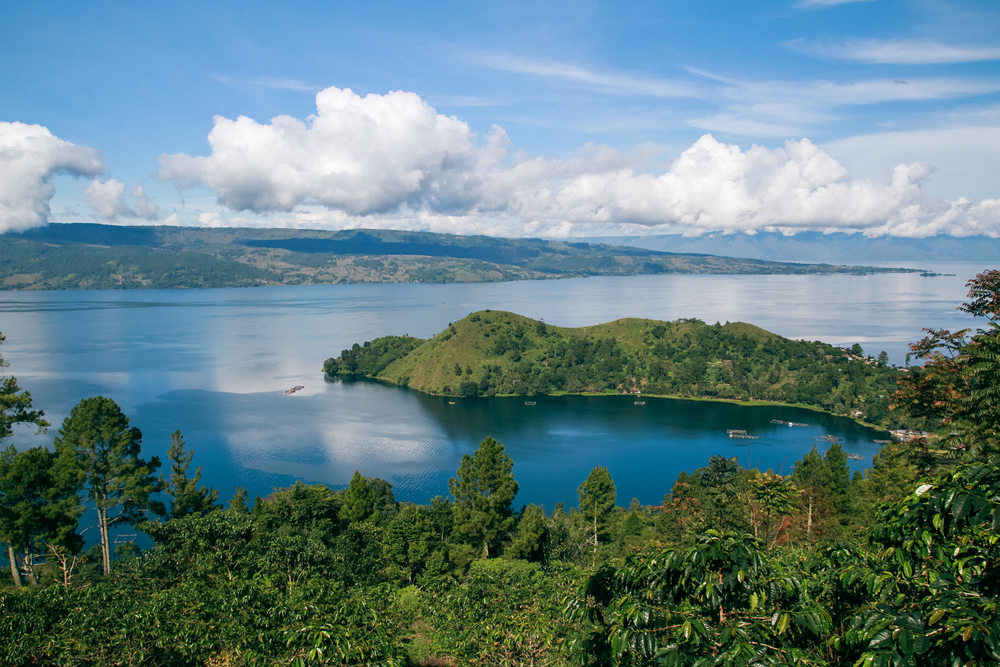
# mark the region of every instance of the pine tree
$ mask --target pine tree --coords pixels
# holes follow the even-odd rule
[[[9,523],[0,528],[0,540],[8,545],[8,555],[15,585],[21,586],[15,551],[28,547],[18,535],[24,535],[23,529],[18,527],[32,525],[33,521],[20,516],[21,510],[10,509],[22,502],[20,490],[25,481],[20,478],[20,468],[14,465],[20,460],[15,450],[10,449],[4,452],[3,487],[0,492],[5,507],[10,508]],[[12,435],[15,424],[35,424],[38,433],[44,433],[49,423],[45,420],[43,411],[33,409],[30,393],[21,389],[15,377],[0,377],[0,441]],[[23,510],[33,516],[39,508],[31,507]],[[0,355],[0,369],[8,367],[8,363]],[[24,490],[30,494],[36,492],[26,490],[35,488],[34,483],[28,483]],[[46,504],[42,494],[35,497],[39,503]],[[48,471],[50,461],[46,461],[44,471]],[[6,339],[0,332],[0,345]],[[27,456],[41,457],[40,453]],[[7,494],[12,494],[8,499]]]
[[[168,457],[171,463],[171,475],[169,484],[160,477],[166,491],[171,497],[171,518],[179,518],[193,514],[204,515],[218,508],[218,491],[204,486],[198,486],[201,476],[202,466],[196,469],[194,478],[187,478],[187,471],[195,454],[193,450],[185,451],[183,438],[179,430],[172,434]]]
[[[49,546],[62,548],[71,553],[77,553],[84,542],[75,531],[82,511],[76,496],[76,485],[71,481],[53,474],[55,454],[42,447],[34,448],[19,452],[12,446],[0,453],[0,541],[8,546],[12,574],[16,587],[21,585],[18,562],[32,584],[36,583],[34,578],[33,559],[36,554],[45,551]]]
[[[579,499],[579,511],[591,527],[591,534],[588,541],[592,544],[595,563],[600,534],[606,531],[607,523],[614,509],[616,500],[616,487],[607,468],[602,466],[596,466],[578,489]]]
[[[355,471],[348,489],[343,493],[343,504],[340,511],[340,516],[345,528],[353,523],[364,521],[373,515],[375,511],[374,505],[375,497],[366,480],[359,471]]]
[[[486,437],[472,456],[464,455],[455,478],[449,479],[449,490],[455,499],[454,512],[454,531],[472,544],[481,546],[483,558],[489,558],[491,549],[495,549],[504,535],[514,526],[511,505],[519,487],[513,476],[513,461],[505,454],[503,445],[491,437]]]
[[[57,465],[58,473],[74,480],[86,503],[92,505],[97,513],[104,575],[109,574],[111,557],[109,531],[111,525],[118,522],[131,522],[140,518],[139,512],[148,509],[160,515],[166,513],[162,503],[151,499],[152,495],[162,490],[162,485],[153,473],[161,465],[157,456],[145,462],[140,456],[142,434],[138,428],[130,427],[129,420],[113,400],[101,396],[81,400],[65,420],[54,443],[58,457]]]

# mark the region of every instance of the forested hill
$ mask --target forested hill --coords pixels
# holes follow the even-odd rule
[[[484,282],[583,276],[679,273],[777,274],[886,272],[894,269],[790,263],[664,252],[637,248],[532,239],[514,239],[385,230],[353,230],[339,231],[239,228],[190,228],[170,226],[125,226],[81,223],[54,224],[20,233],[0,234],[0,285],[4,289],[50,289],[224,287],[282,284],[381,283],[406,282]]]
[[[356,374],[381,379],[429,393],[469,397],[515,394],[530,395],[553,393],[641,393],[655,395],[782,402],[809,406],[887,426],[889,405],[897,380],[907,372],[887,366],[886,355],[866,356],[859,346],[847,350],[819,342],[789,340],[747,323],[708,324],[692,319],[669,322],[640,319],[626,319],[584,328],[562,328],[507,312],[487,310],[472,314],[427,341],[407,336],[387,336],[357,345],[326,361],[323,370],[329,374]]]

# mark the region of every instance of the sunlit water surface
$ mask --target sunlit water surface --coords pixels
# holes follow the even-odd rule
[[[894,363],[902,364],[909,343],[921,338],[923,326],[960,328],[974,323],[954,308],[966,298],[965,281],[988,266],[940,265],[926,268],[957,276],[925,278],[916,274],[803,276],[645,276],[484,284],[279,287],[249,289],[0,293],[0,329],[8,338],[2,350],[10,369],[54,425],[45,437],[22,431],[11,440],[19,447],[50,442],[70,410],[81,398],[100,394],[115,399],[144,435],[143,454],[165,456],[171,432],[180,429],[203,471],[203,480],[228,498],[239,484],[256,496],[298,480],[345,486],[355,470],[392,482],[398,499],[420,502],[447,491],[461,458],[489,434],[506,445],[521,490],[515,503],[577,505],[577,488],[594,465],[607,465],[617,485],[620,503],[634,497],[647,504],[659,504],[679,472],[702,466],[710,455],[738,456],[742,464],[786,471],[826,433],[843,438],[847,450],[866,457],[853,468],[869,465],[881,434],[848,421],[805,410],[649,399],[641,407],[630,397],[540,397],[529,407],[523,398],[445,399],[373,382],[323,381],[322,361],[357,342],[392,333],[428,337],[477,309],[509,310],[559,326],[584,326],[631,316],[666,320],[695,316],[708,322],[747,321],[784,336],[847,345],[859,342],[869,354],[886,350]],[[746,429],[760,440],[730,440],[726,429]],[[776,427],[771,419],[808,423],[809,427]],[[297,384],[306,388],[289,397],[279,393]]]

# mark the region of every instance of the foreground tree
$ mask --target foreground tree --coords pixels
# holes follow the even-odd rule
[[[0,542],[7,544],[15,586],[22,586],[19,572],[23,571],[31,584],[35,584],[33,557],[49,548],[59,548],[69,553],[77,553],[82,545],[82,538],[75,532],[80,514],[75,485],[52,474],[56,456],[41,446],[19,452],[12,446],[0,453]]]
[[[943,429],[950,434],[941,440],[946,447],[969,458],[1000,455],[1000,270],[991,270],[979,274],[967,283],[970,301],[959,306],[959,310],[987,320],[987,326],[978,330],[970,337],[971,328],[953,332],[942,329],[925,329],[927,336],[911,346],[911,354],[926,362],[923,367],[911,369],[910,376],[900,380],[892,408],[899,408],[903,415],[924,420],[931,430]]]
[[[38,429],[41,434],[49,424],[44,418],[44,411],[32,409],[32,401],[30,393],[21,389],[16,378],[3,376],[0,379],[0,440],[13,435],[13,427],[17,424],[34,424]],[[0,369],[8,367],[9,363],[0,356]],[[5,340],[5,336],[0,332],[0,346]]]
[[[491,549],[496,547],[501,537],[514,526],[511,504],[519,488],[512,471],[513,461],[505,454],[503,445],[491,437],[486,437],[472,456],[464,455],[455,478],[449,479],[449,490],[455,499],[454,514],[454,531],[474,545],[480,545],[483,559],[489,559]]]
[[[75,482],[86,505],[92,505],[97,513],[104,574],[110,573],[111,550],[109,540],[109,528],[113,523],[124,522],[132,523],[140,518],[139,512],[148,509],[161,516],[166,512],[162,504],[151,499],[152,495],[162,490],[162,485],[153,472],[161,466],[157,456],[145,462],[140,456],[142,434],[138,428],[130,427],[129,420],[113,400],[102,397],[91,397],[83,400],[75,406],[64,422],[54,443],[58,456],[58,474],[66,476]]]
[[[596,561],[600,533],[605,532],[615,507],[616,497],[616,487],[607,468],[602,466],[595,466],[578,490],[580,514],[584,516],[591,527],[591,534],[588,540],[593,546],[594,562]]]
[[[204,515],[220,507],[216,503],[219,491],[199,485],[202,467],[198,467],[193,478],[186,476],[195,452],[184,448],[184,440],[179,430],[172,434],[168,456],[171,466],[171,475],[169,483],[161,478],[164,489],[171,498],[170,514],[172,518],[180,518],[193,514]]]
[[[44,418],[44,411],[33,409],[30,393],[21,389],[16,378],[3,376],[0,379],[0,441],[12,435],[14,426],[18,424],[35,424],[38,433],[43,433],[49,424]],[[29,511],[23,504],[22,490],[34,485],[24,486],[25,482],[20,472],[16,472],[11,469],[17,457],[16,451],[8,450],[4,453],[2,478],[3,486],[0,490],[0,496],[12,522],[24,526],[32,524],[33,520],[18,515]],[[23,528],[12,525],[0,526],[0,541],[7,544],[10,563],[15,585],[20,586],[21,582],[16,564],[16,553],[24,544],[15,536],[24,534]],[[0,369],[8,367],[9,363],[0,356]],[[0,332],[0,346],[6,337]],[[24,509],[14,510],[21,505]],[[33,508],[29,513],[34,514]]]

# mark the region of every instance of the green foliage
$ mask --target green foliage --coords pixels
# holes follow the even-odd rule
[[[911,354],[925,361],[923,367],[912,367],[910,375],[900,381],[894,404],[905,415],[922,420],[929,428],[946,430],[950,434],[941,442],[948,452],[969,458],[1000,455],[1000,270],[990,270],[980,274],[968,282],[970,300],[958,309],[987,320],[987,326],[969,337],[970,328],[952,333],[947,330],[925,329],[927,336],[911,346]]]
[[[17,424],[35,424],[39,433],[44,432],[49,423],[44,420],[44,412],[40,410],[32,410],[32,402],[30,393],[21,389],[16,378],[3,376],[0,380],[0,440],[13,435],[13,427]],[[8,367],[9,363],[0,356],[0,369]],[[5,340],[5,336],[0,332],[0,346]]]
[[[843,573],[856,586],[863,586],[868,598],[853,618],[845,640],[861,647],[863,664],[875,667],[902,665],[980,665],[1000,663],[1000,611],[997,604],[1000,593],[1000,536],[1000,466],[993,464],[963,464],[955,472],[930,479],[907,498],[880,513],[871,535],[874,553],[869,567]]]
[[[439,653],[454,657],[461,664],[502,667],[551,664],[566,661],[565,640],[575,632],[574,624],[559,613],[559,601],[577,583],[575,570],[571,567],[544,572],[538,564],[518,560],[495,559],[473,563],[467,581],[455,591],[437,595],[434,605],[440,610],[430,617],[437,627],[435,647]]]
[[[81,511],[76,495],[76,485],[66,478],[55,474],[55,454],[41,447],[33,448],[18,453],[14,447],[9,447],[0,454],[0,543],[8,545],[10,558],[17,554],[21,566],[31,583],[35,581],[33,561],[36,554],[46,552],[50,545],[72,553],[79,552],[84,540],[75,532]]]
[[[491,550],[495,551],[502,537],[514,526],[511,504],[519,488],[513,474],[513,462],[504,451],[503,445],[491,437],[486,437],[473,455],[464,455],[455,477],[449,480],[449,489],[455,500],[454,511],[454,531],[469,543],[479,547],[483,558],[489,558]]]
[[[116,522],[135,522],[141,510],[149,510],[162,515],[165,511],[162,504],[151,497],[163,488],[153,473],[160,466],[159,458],[154,457],[147,462],[140,458],[141,436],[140,429],[130,426],[129,421],[114,401],[103,397],[82,399],[71,411],[70,416],[65,419],[54,444],[58,457],[55,474],[76,483],[85,502],[93,506],[98,516],[104,574],[110,573],[111,554],[108,532],[110,525]]]
[[[505,557],[512,559],[519,559],[532,562],[539,562],[543,560],[547,544],[547,533],[546,518],[542,509],[533,504],[531,504],[522,510],[517,522],[517,527],[510,544],[504,551]]]
[[[519,280],[569,276],[680,273],[804,274],[809,273],[855,273],[860,267],[803,264],[657,252],[649,250],[532,239],[507,239],[387,230],[348,230],[338,231],[242,228],[213,229],[166,226],[130,226],[77,223],[51,224],[22,233],[0,235],[0,289],[84,289],[238,287],[271,284],[311,284],[401,282],[445,283]],[[864,272],[900,270],[864,267]]]
[[[904,373],[823,343],[788,340],[744,323],[707,325],[694,319],[671,322],[629,319],[578,329],[555,327],[510,313],[496,311],[475,313],[428,340],[389,336],[344,350],[338,358],[327,360],[323,370],[328,373],[358,374],[383,379],[431,393],[464,397],[521,394],[640,391],[644,394],[772,401],[814,406],[838,414],[861,415],[872,423],[889,424],[888,409],[896,380]]]
[[[202,466],[197,467],[194,478],[187,478],[187,472],[194,455],[195,451],[185,451],[183,438],[178,430],[172,434],[168,455],[171,466],[171,475],[169,483],[161,479],[165,491],[171,498],[170,515],[176,519],[191,514],[205,514],[217,508],[218,491],[198,485],[201,477]]]
[[[356,344],[349,350],[344,350],[338,358],[327,359],[323,368],[324,373],[331,375],[342,374],[352,375],[357,374],[373,377],[378,377],[389,364],[403,357],[420,344],[423,340],[406,336],[386,336],[369,342],[365,342],[363,346]]]
[[[823,659],[819,643],[831,627],[829,612],[808,597],[802,575],[768,558],[758,542],[749,536],[723,535],[710,531],[691,548],[646,551],[629,556],[621,568],[598,570],[583,587],[578,598],[569,600],[566,611],[575,618],[590,618],[597,629],[577,646],[599,663],[617,664],[712,665],[770,665],[814,662]]]
[[[356,470],[348,487],[343,495],[340,513],[341,519],[345,525],[366,520],[375,513],[373,492],[369,489],[367,480]]]
[[[615,507],[616,497],[616,488],[607,467],[595,466],[578,490],[579,498],[579,509],[590,525],[591,535],[590,539],[596,559],[596,555],[602,532],[606,536],[609,520]]]

